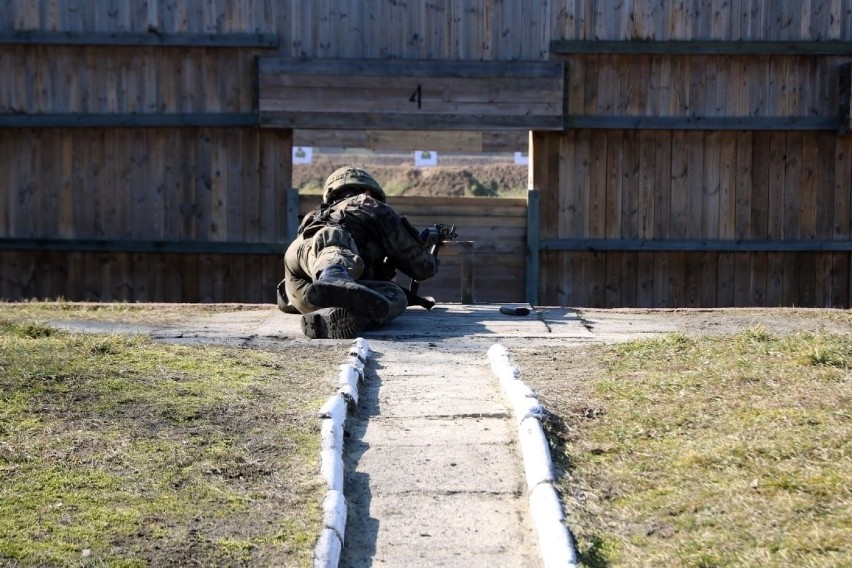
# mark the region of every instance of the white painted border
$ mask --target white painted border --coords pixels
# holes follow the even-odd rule
[[[544,412],[534,393],[520,378],[520,371],[511,360],[508,351],[501,344],[494,344],[487,351],[493,373],[499,380],[504,394],[509,402],[518,427],[518,433],[528,490],[528,497],[533,518],[538,534],[539,546],[544,564],[548,567],[572,568],[577,566],[576,553],[571,536],[563,522],[564,512],[553,484],[554,478],[549,446],[541,422]]]
[[[344,478],[343,455],[343,429],[348,410],[354,410],[358,401],[358,386],[364,379],[364,366],[371,351],[367,342],[362,338],[357,338],[348,352],[347,363],[341,365],[338,377],[339,388],[338,393],[329,398],[319,411],[319,416],[322,420],[321,429],[321,474],[328,489],[323,502],[323,526],[315,547],[313,564],[315,568],[337,568],[342,550],[348,509],[343,490]]]

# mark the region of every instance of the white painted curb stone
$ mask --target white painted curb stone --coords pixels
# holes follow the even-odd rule
[[[564,513],[556,491],[553,485],[554,478],[549,446],[541,422],[544,412],[533,391],[520,380],[520,371],[511,360],[508,351],[501,344],[494,344],[487,351],[493,373],[499,380],[505,396],[508,400],[518,427],[518,433],[528,490],[528,497],[532,516],[538,535],[540,552],[545,566],[549,568],[575,568],[577,564],[575,548],[567,528],[563,523]]]
[[[348,361],[340,366],[338,377],[339,388],[338,393],[329,398],[318,413],[322,420],[321,429],[321,461],[320,472],[328,489],[323,502],[323,525],[314,552],[313,564],[315,568],[337,568],[342,550],[348,509],[343,490],[344,477],[343,456],[343,429],[348,410],[354,410],[358,401],[358,386],[364,379],[364,365],[370,353],[369,344],[362,338],[357,338],[348,352]]]

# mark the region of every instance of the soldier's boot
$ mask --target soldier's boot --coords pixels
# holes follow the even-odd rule
[[[381,295],[369,288],[357,283],[342,265],[333,265],[323,270],[317,279],[305,289],[305,298],[311,304],[319,308],[330,308],[334,307],[343,308],[358,316],[365,317],[376,320],[380,320],[388,315],[389,307],[388,301]]]
[[[326,338],[337,339],[353,339],[370,324],[369,318],[358,316],[343,308],[325,308],[305,314],[301,318],[300,326],[305,336],[314,339],[322,339]]]

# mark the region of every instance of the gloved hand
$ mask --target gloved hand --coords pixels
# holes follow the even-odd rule
[[[419,232],[419,237],[427,246],[431,246],[440,243],[440,233],[433,227],[428,227]]]

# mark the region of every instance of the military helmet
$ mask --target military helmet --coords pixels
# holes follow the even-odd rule
[[[368,173],[364,170],[353,166],[345,166],[334,171],[327,179],[324,185],[323,194],[323,201],[326,203],[333,203],[338,195],[347,190],[352,189],[357,189],[368,190],[374,198],[384,202],[386,201],[385,192],[377,181]]]

